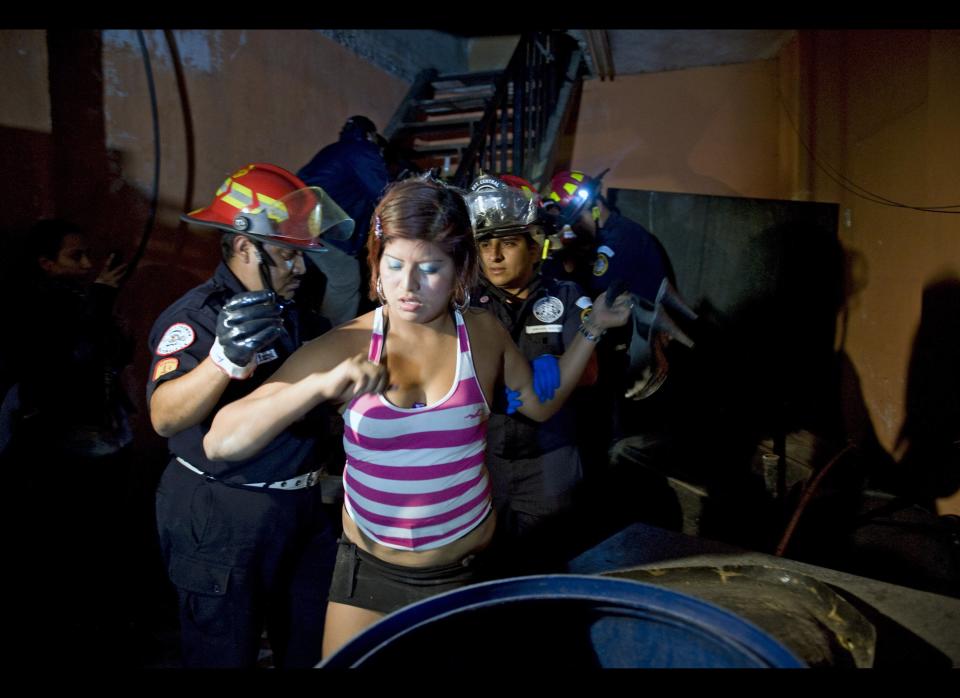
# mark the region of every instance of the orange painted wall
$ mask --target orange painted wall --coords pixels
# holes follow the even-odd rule
[[[802,31],[774,60],[586,81],[573,136],[561,145],[571,166],[591,172],[612,168],[605,181],[609,186],[707,194],[836,202],[841,206],[840,238],[851,262],[850,296],[843,345],[852,360],[881,443],[893,453],[904,421],[908,366],[919,322],[923,290],[940,280],[960,279],[960,223],[957,216],[917,212],[873,204],[843,189],[814,164],[799,140],[805,140],[821,160],[867,189],[906,203],[957,204],[960,194],[960,31]],[[137,291],[125,311],[135,323],[149,324],[143,298],[177,294],[216,264],[216,238],[179,229],[177,217],[188,205],[199,206],[229,172],[250,160],[266,159],[296,170],[322,145],[334,139],[345,116],[363,112],[383,126],[406,92],[407,85],[323,36],[307,30],[194,30],[174,32],[182,58],[195,133],[196,163],[194,192],[185,192],[187,162],[182,109],[163,32],[146,32],[156,79],[161,121],[160,215]],[[121,237],[132,250],[140,236],[152,179],[153,141],[144,70],[134,32],[105,32],[103,58],[107,145],[114,154],[117,181],[130,190],[130,207],[105,212],[116,224],[99,244],[105,249]],[[49,135],[50,127],[45,31],[2,30],[0,52],[8,69],[0,77],[0,86],[11,99],[0,101],[0,128],[8,139]],[[33,190],[15,193],[42,201],[44,179],[38,170]],[[170,277],[176,264],[187,274]]]
[[[5,29],[0,31],[0,59],[5,68],[0,74],[0,89],[5,98],[0,101],[0,125],[6,127],[30,129],[47,133],[51,130],[49,88],[47,72],[48,66],[45,32],[41,30],[17,30]]]
[[[187,98],[192,116],[196,153],[195,190],[189,203],[183,186],[187,170],[187,151],[182,107],[170,56],[170,48],[161,31],[147,32],[161,117],[161,197],[163,202],[161,223],[176,226],[177,217],[186,207],[202,205],[228,174],[251,161],[267,161],[296,171],[321,147],[335,140],[346,117],[356,113],[366,114],[379,125],[385,125],[408,89],[405,82],[384,72],[319,33],[306,30],[193,30],[173,32],[184,70]],[[147,89],[140,49],[133,31],[104,33],[105,112],[108,147],[121,152],[123,179],[148,193],[153,179],[153,140]]]
[[[917,206],[960,205],[960,31],[911,31],[813,32],[800,38],[798,57],[807,124],[816,139],[813,145],[819,160],[834,167],[860,187],[897,202]],[[911,443],[899,437],[908,414],[905,400],[909,386],[909,369],[922,316],[922,300],[926,289],[960,287],[960,215],[924,212],[874,203],[839,186],[822,168],[815,168],[810,178],[813,197],[841,203],[840,239],[850,258],[856,261],[855,293],[850,300],[845,348],[859,371],[866,403],[882,443],[899,459]],[[941,508],[960,513],[960,501],[941,502]]]
[[[902,203],[928,205],[960,204],[960,33],[956,31],[875,31],[803,31],[771,61],[618,77],[609,82],[590,80],[585,85],[569,159],[572,167],[593,173],[611,166],[607,186],[707,194],[833,202],[841,205],[840,239],[851,264],[846,332],[837,334],[855,367],[880,443],[898,458],[906,447],[897,440],[906,417],[905,404],[909,364],[920,317],[923,290],[938,282],[960,283],[960,216],[928,213],[879,205],[848,192],[816,165],[800,141],[805,141],[825,168],[833,168],[860,186]]]
[[[210,275],[220,258],[217,233],[181,227],[178,217],[183,211],[206,204],[227,175],[251,161],[268,161],[296,171],[321,147],[335,140],[346,117],[362,112],[384,127],[408,90],[407,84],[318,33],[307,30],[189,30],[172,32],[180,57],[193,130],[195,155],[193,189],[186,190],[189,165],[183,107],[169,45],[162,31],[145,31],[156,90],[161,145],[158,214],[146,253],[118,300],[116,310],[133,334],[138,347],[135,363],[124,378],[128,393],[138,405],[136,433],[140,444],[163,444],[148,425],[143,401],[148,365],[147,334],[154,319],[170,302]],[[86,219],[96,262],[104,259],[108,250],[120,248],[129,260],[143,235],[154,178],[154,136],[146,72],[136,31],[102,31],[103,115],[110,168],[108,181],[100,182]],[[15,224],[29,223],[31,216],[56,214],[51,174],[51,105],[46,30],[0,31],[0,55],[8,68],[0,77],[5,99],[0,102],[0,132],[5,148],[21,155],[32,176],[24,177],[24,167],[2,180],[17,202],[30,198],[35,204],[22,207]]]
[[[611,168],[605,179],[606,186],[733,196],[787,198],[787,194],[778,172],[778,130],[776,92],[778,76],[776,60],[717,67],[712,67],[616,77],[613,81],[587,80],[584,85],[570,160],[575,168],[594,173]]]

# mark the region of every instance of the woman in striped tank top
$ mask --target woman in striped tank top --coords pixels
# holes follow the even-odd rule
[[[483,462],[490,395],[506,386],[520,393],[520,413],[542,422],[556,412],[573,390],[604,329],[625,324],[630,313],[626,294],[607,309],[603,296],[560,361],[561,384],[553,399],[541,404],[534,393],[530,367],[499,321],[484,309],[467,309],[466,290],[475,284],[479,265],[468,210],[459,192],[434,180],[414,179],[392,184],[376,208],[367,243],[371,274],[371,298],[379,298],[382,307],[341,325],[299,349],[261,388],[219,411],[203,444],[209,458],[229,460],[250,457],[320,402],[347,403],[343,413],[345,449],[343,531],[327,612],[323,652],[324,657],[385,614],[427,596],[480,580],[476,555],[489,545],[495,526],[487,472]]]

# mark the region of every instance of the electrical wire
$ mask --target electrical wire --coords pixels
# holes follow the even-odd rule
[[[148,214],[143,233],[138,247],[131,260],[121,283],[130,277],[146,250],[150,235],[155,223],[158,205],[160,174],[160,138],[158,110],[154,79],[149,54],[144,35],[142,30],[136,30],[141,49],[146,76],[151,109],[154,143],[154,177]]]
[[[825,477],[847,454],[858,450],[858,446],[851,442],[838,453],[804,486],[801,497],[774,553],[778,557],[782,557],[786,550],[803,513],[819,487],[820,483]],[[781,462],[781,467],[786,467],[785,463]]]
[[[960,209],[960,204],[937,206],[919,206],[902,203],[875,193],[854,182],[828,163],[822,163],[801,135],[799,129],[783,99],[782,93],[778,89],[777,98],[784,112],[800,143],[809,156],[812,162],[824,172],[828,177],[842,188],[859,197],[880,205],[932,213],[960,214],[960,211],[954,211],[945,209]]]

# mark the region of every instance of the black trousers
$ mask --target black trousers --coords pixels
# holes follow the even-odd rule
[[[320,486],[292,491],[256,490],[209,481],[172,460],[164,472],[157,491],[157,519],[160,544],[171,581],[178,590],[182,659],[186,667],[254,667],[257,662],[262,631],[266,628],[276,667],[313,667],[320,659],[327,597],[334,564],[339,527],[338,510],[322,503]]]

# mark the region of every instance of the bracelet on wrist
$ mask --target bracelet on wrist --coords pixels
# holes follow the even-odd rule
[[[598,333],[594,333],[587,327],[586,323],[582,323],[578,328],[578,332],[582,335],[589,341],[594,343],[598,343],[605,331],[604,329]]]

